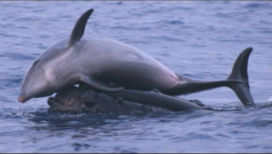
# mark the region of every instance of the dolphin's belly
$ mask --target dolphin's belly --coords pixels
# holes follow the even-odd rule
[[[178,80],[175,75],[172,75],[172,73],[166,71],[161,69],[162,68],[155,67],[151,65],[148,65],[144,63],[124,62],[125,63],[121,63],[113,65],[104,70],[100,73],[99,73],[95,76],[97,79],[107,83],[111,82],[118,85],[118,86],[122,86],[126,88],[139,89],[145,90],[152,89],[167,90],[171,88],[177,84]]]
[[[137,49],[125,44],[116,41],[108,40],[90,40],[80,49],[86,54],[82,54],[84,57],[85,65],[91,74],[98,80],[105,82],[111,82],[118,85],[126,88],[139,89],[153,89],[166,90],[171,88],[175,86],[179,81],[177,75],[167,67],[148,55],[142,52]]]

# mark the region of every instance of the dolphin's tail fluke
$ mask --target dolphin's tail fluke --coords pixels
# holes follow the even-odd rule
[[[229,77],[228,78],[229,81],[233,81],[228,85],[236,94],[240,99],[245,106],[254,106],[255,104],[252,96],[250,92],[250,88],[248,80],[248,71],[247,73],[248,62],[249,56],[253,49],[250,47],[248,48],[247,48],[239,55],[234,64],[233,67],[232,71]]]
[[[203,81],[198,81],[185,78],[180,76],[180,78],[181,82],[177,85],[163,92],[169,95],[176,95],[187,94],[200,91],[207,90],[224,86],[230,87],[236,94],[244,105],[247,106],[253,106],[255,105],[254,101],[250,92],[250,88],[248,80],[247,68],[248,64],[248,60],[249,56],[252,51],[252,48],[247,48],[239,55],[235,62],[231,73],[227,80],[217,81],[209,81],[211,82]]]

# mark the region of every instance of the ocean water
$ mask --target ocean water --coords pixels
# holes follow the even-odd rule
[[[271,142],[272,114],[271,102],[272,96],[272,9],[272,3],[267,1],[235,1],[231,2],[199,1],[186,1],[134,2],[70,1],[49,1],[45,2],[25,1],[10,2],[12,1],[0,2],[0,136],[0,152],[272,152]],[[68,37],[78,17],[89,8],[94,8],[95,11],[89,20],[84,36],[109,37],[119,40],[134,46],[154,57],[176,72],[190,78],[202,80],[211,80],[224,79],[229,75],[233,62],[241,51],[250,46],[254,48],[249,60],[249,79],[252,94],[257,104],[258,108],[244,108],[231,90],[227,88],[221,88],[180,97],[188,99],[196,99],[216,109],[173,113],[149,113],[138,115],[94,115],[80,114],[76,115],[55,113],[48,112],[47,98],[33,99],[24,104],[18,103],[17,99],[23,77],[35,58],[56,42]]]

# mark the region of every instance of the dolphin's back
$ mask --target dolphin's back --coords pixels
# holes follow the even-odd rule
[[[82,47],[81,46],[77,52],[80,54],[82,60],[82,64],[85,69],[92,73],[88,75],[95,76],[99,80],[106,82],[111,82],[127,88],[146,89],[153,89],[166,90],[176,85],[179,81],[179,80],[175,73],[169,69],[164,65],[160,63],[156,60],[138,49],[130,46],[121,42],[109,39],[90,39],[88,40],[83,40],[80,42]]]

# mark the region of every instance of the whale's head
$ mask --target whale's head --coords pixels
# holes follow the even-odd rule
[[[92,13],[94,9],[90,9],[83,13],[76,23],[71,34],[70,39],[62,41],[50,48],[44,53],[34,62],[25,76],[23,82],[21,89],[21,92],[18,98],[18,102],[25,102],[30,99],[35,97],[39,97],[48,96],[66,86],[71,78],[70,76],[73,70],[69,64],[69,56],[71,59],[72,54],[77,46],[78,48],[81,37],[83,36],[86,24],[89,17]]]

